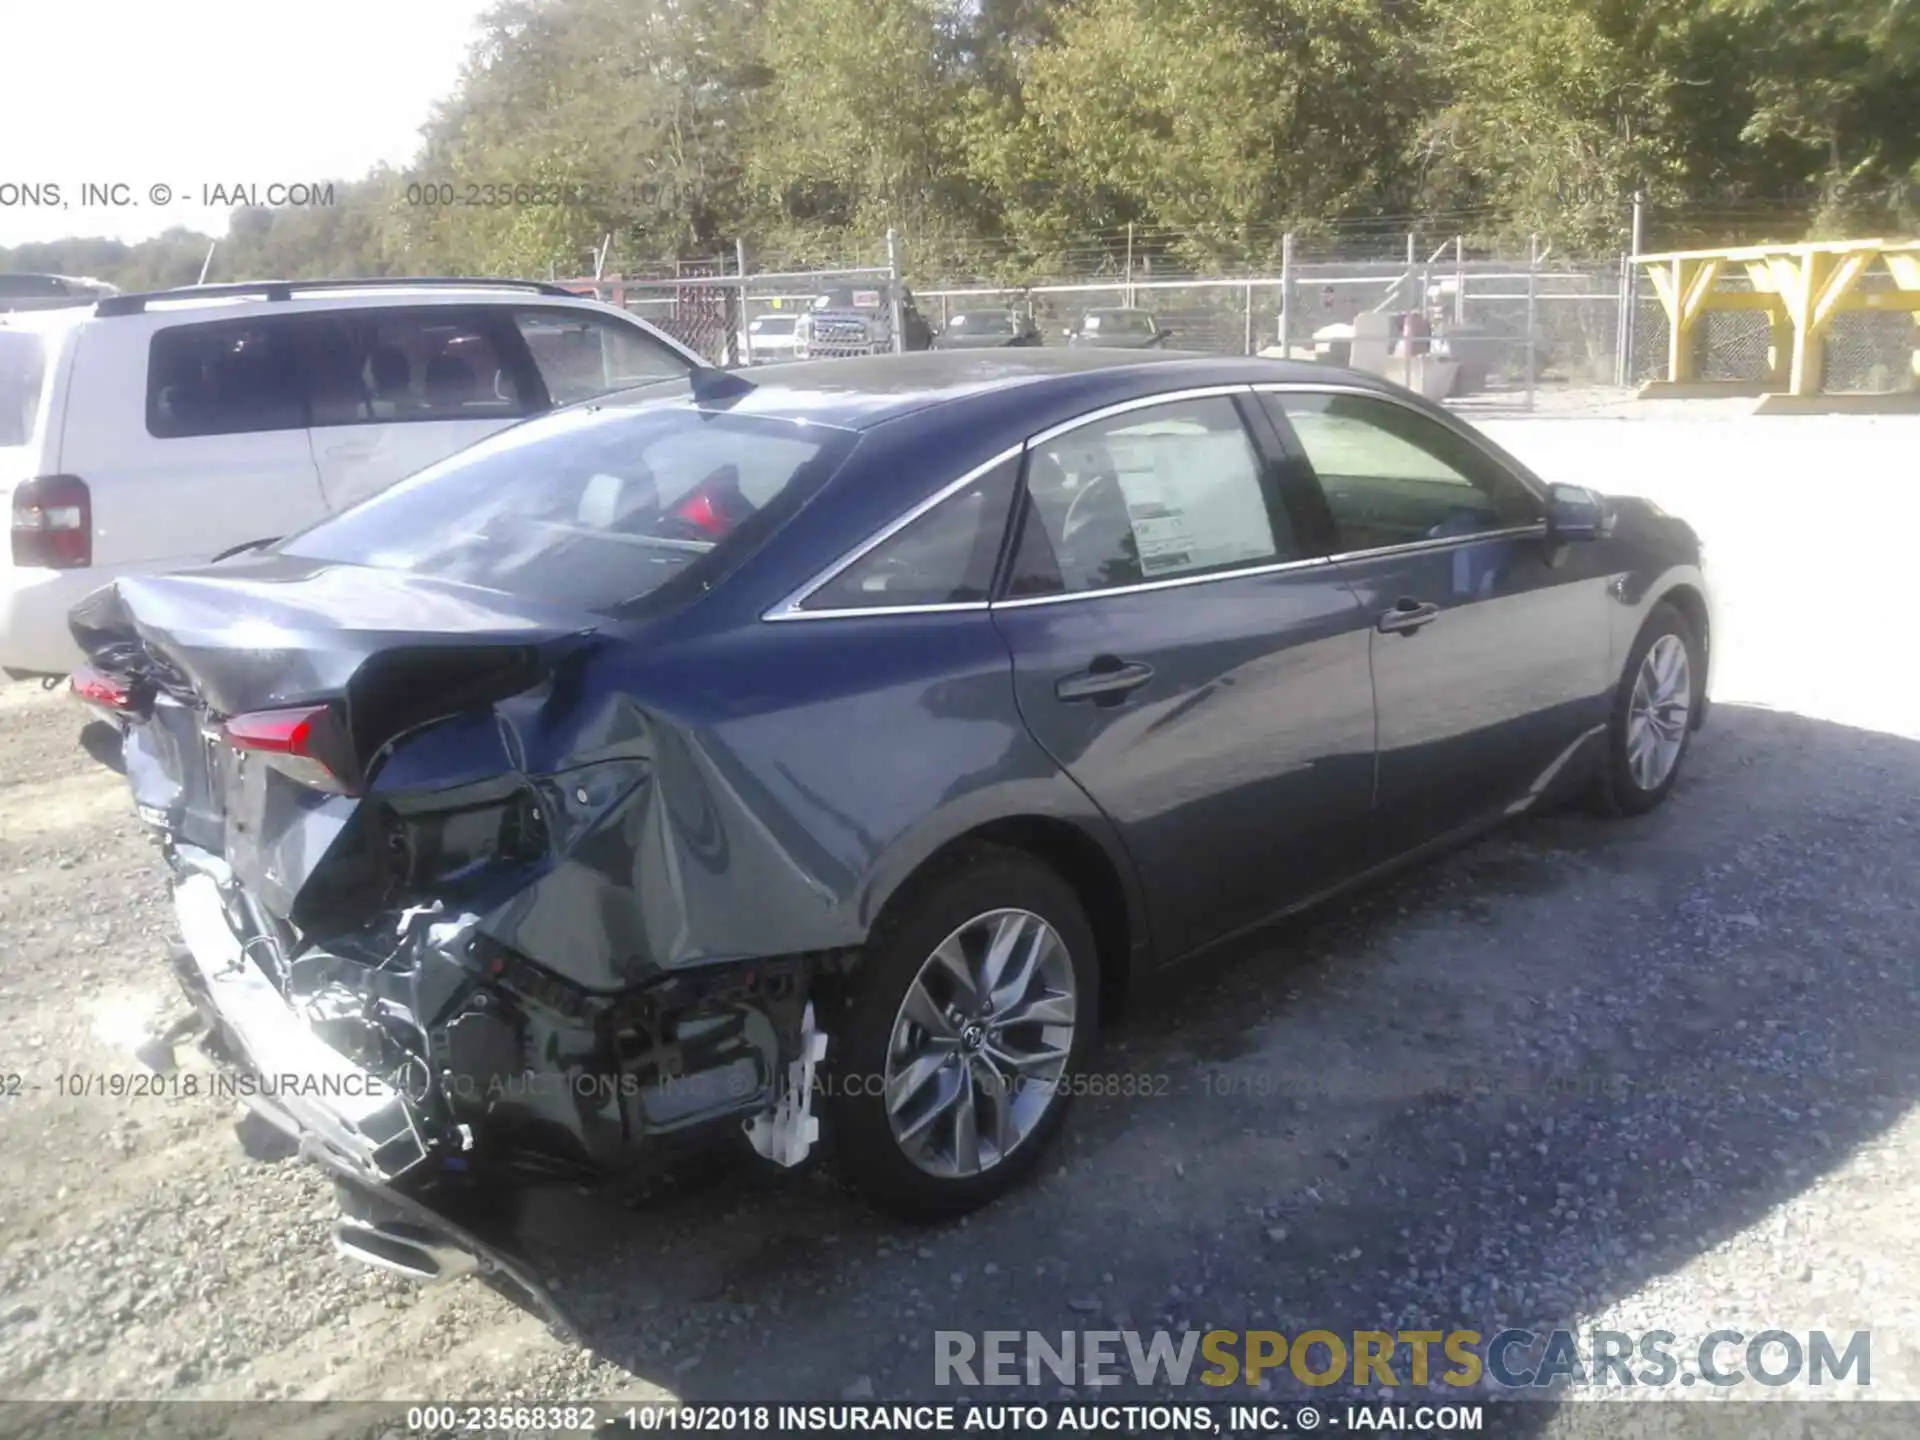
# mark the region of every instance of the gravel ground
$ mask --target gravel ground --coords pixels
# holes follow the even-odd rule
[[[548,1261],[588,1338],[574,1346],[471,1281],[424,1291],[333,1257],[330,1191],[309,1168],[244,1160],[217,1102],[63,1094],[59,1075],[136,1075],[129,1048],[174,1006],[159,958],[168,927],[155,857],[130,820],[122,782],[81,755],[71,703],[25,686],[0,687],[0,1042],[24,1088],[0,1101],[0,1394],[10,1398],[932,1399],[935,1330],[1138,1328],[1450,1328],[1873,1329],[1873,1395],[1919,1400],[1920,1229],[1916,1217],[1920,890],[1920,710],[1909,638],[1884,623],[1900,606],[1920,421],[1586,419],[1490,422],[1498,439],[1558,478],[1648,492],[1700,523],[1725,612],[1719,704],[1668,807],[1636,823],[1548,815],[1188,970],[1112,1033],[1101,1069],[1144,1078],[1146,1097],[1083,1100],[1040,1181],[958,1226],[916,1231],[879,1218],[820,1174],[771,1184],[723,1173],[628,1211],[571,1195],[543,1203]],[[1574,1411],[1541,1405],[1530,1424],[1555,1434]],[[975,1399],[1055,1398],[1054,1384]]]

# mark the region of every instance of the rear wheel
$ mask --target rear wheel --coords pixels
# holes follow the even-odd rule
[[[846,1004],[828,1060],[835,1156],[845,1175],[880,1205],[913,1218],[934,1219],[961,1214],[995,1199],[1029,1171],[1065,1117],[1071,1077],[1079,1072],[1097,1029],[1098,985],[1093,933],[1073,889],[1042,863],[1018,852],[985,848],[929,878],[877,932]]]
[[[1595,783],[1596,808],[1609,815],[1645,814],[1663,802],[1675,782],[1692,735],[1702,663],[1699,640],[1677,608],[1663,602],[1654,609],[1630,653],[1616,696],[1608,727],[1606,757]]]

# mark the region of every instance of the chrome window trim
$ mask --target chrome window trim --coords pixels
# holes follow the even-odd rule
[[[1548,528],[1545,520],[1524,525],[1471,533],[1466,535],[1438,537],[1354,551],[1342,552],[1326,557],[1329,563],[1340,563],[1451,549],[1467,545],[1505,539],[1544,537]]]
[[[1024,449],[1029,450],[1067,433],[1131,411],[1204,398],[1229,397],[1250,393],[1254,386],[1245,382],[1182,389],[1118,402],[1084,414],[1035,434],[1026,441]],[[1248,434],[1248,443],[1258,453],[1253,436]]]
[[[1097,599],[1194,586],[1222,581],[1255,578],[1288,572],[1330,567],[1331,557],[1317,556],[1307,558],[1168,578],[1115,587],[999,600],[992,603],[990,608],[997,611]]]
[[[779,622],[922,613],[950,613],[988,609],[987,601],[884,606],[807,611],[800,608],[812,594],[909,526],[998,467],[1022,456],[1025,446],[1016,443],[934,492],[819,572],[762,615],[762,620]]]
[[[914,506],[814,576],[760,618],[767,621],[829,620],[1015,609],[1150,592],[1334,566],[1338,564],[1441,551],[1496,540],[1545,537],[1549,526],[1544,519],[1521,526],[1250,566],[1101,589],[987,601],[916,604],[807,611],[800,609],[807,598],[898,533],[1002,464],[1024,456],[1038,446],[1089,425],[1139,410],[1188,401],[1256,393],[1349,395],[1392,403],[1434,424],[1432,417],[1400,396],[1363,386],[1321,382],[1241,382],[1188,388],[1117,402],[1040,431],[969,471]],[[1511,477],[1545,506],[1547,500],[1529,478],[1512,470],[1503,458],[1489,451],[1469,427],[1464,436],[1485,459]]]
[[[1250,388],[1259,393],[1344,395],[1377,400],[1394,405],[1431,423],[1437,423],[1430,414],[1407,398],[1388,391],[1332,382],[1255,382]],[[1514,470],[1505,458],[1488,449],[1488,442],[1463,421],[1461,430],[1449,432],[1463,436],[1484,459],[1509,476],[1540,503],[1543,509],[1550,508],[1549,497],[1531,477]]]

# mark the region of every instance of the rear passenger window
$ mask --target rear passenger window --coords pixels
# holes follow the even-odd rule
[[[1018,460],[1009,460],[923,514],[808,596],[799,607],[806,612],[985,602],[989,597],[1018,474]]]
[[[229,322],[171,327],[155,332],[149,349],[147,419],[149,432],[159,438],[181,438],[305,428],[308,419],[286,320]]]
[[[488,315],[437,307],[413,310],[351,309],[313,321],[307,331],[306,363],[315,426],[423,421],[502,420],[524,417],[535,410],[521,371],[504,358],[494,330],[500,322]]]
[[[1282,512],[1270,505],[1260,460],[1230,398],[1211,397],[1160,405],[1092,423],[1035,446],[1030,453],[1025,481],[1031,502],[1018,553],[1012,592],[1018,596],[1093,591],[1300,558]]]

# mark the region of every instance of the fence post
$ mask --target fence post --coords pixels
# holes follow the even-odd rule
[[[1244,354],[1250,356],[1254,354],[1253,284],[1250,279],[1246,284],[1244,299]]]
[[[1616,284],[1617,309],[1614,364],[1614,385],[1624,388],[1628,383],[1627,357],[1628,335],[1631,325],[1631,310],[1629,294],[1630,277],[1633,267],[1630,255],[1624,250],[1619,257]]]
[[[905,353],[904,316],[901,293],[901,271],[897,233],[894,227],[889,227],[886,233],[887,261],[889,276],[889,298],[893,352],[897,354]]]
[[[1463,238],[1457,235],[1453,239],[1455,288],[1453,310],[1453,322],[1456,327],[1462,327],[1466,324],[1464,299],[1465,289],[1465,277],[1463,243]]]
[[[1281,238],[1281,353],[1288,359],[1294,358],[1294,232],[1289,230]]]
[[[1529,237],[1529,256],[1527,280],[1526,301],[1525,379],[1526,393],[1526,409],[1531,412],[1535,407],[1536,335],[1536,298],[1539,251],[1538,238],[1536,234]]]
[[[1623,385],[1632,386],[1637,369],[1637,333],[1639,256],[1644,252],[1644,193],[1636,191],[1632,199],[1631,252],[1625,289],[1627,313],[1623,351]]]
[[[1127,308],[1132,308],[1134,304],[1133,273],[1134,223],[1128,221],[1125,257],[1125,296],[1124,303]]]
[[[737,238],[735,247],[736,255],[736,267],[739,278],[738,295],[738,311],[736,323],[729,338],[729,347],[737,347],[735,363],[748,365],[752,364],[747,269],[747,259],[744,239]]]

